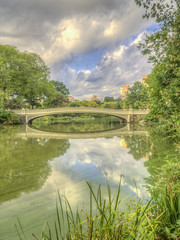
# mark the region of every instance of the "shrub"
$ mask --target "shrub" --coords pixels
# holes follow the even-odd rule
[[[16,113],[15,113],[11,111],[4,110],[0,110],[0,123],[5,124],[19,124],[20,122],[20,120]]]

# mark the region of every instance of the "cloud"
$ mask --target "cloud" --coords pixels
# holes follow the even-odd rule
[[[0,30],[1,35],[0,40],[1,43],[12,44],[23,50],[33,51],[39,53],[46,61],[50,65],[57,62],[67,62],[78,54],[88,53],[99,49],[112,46],[115,42],[124,40],[131,35],[137,33],[141,28],[146,26],[147,22],[141,20],[142,12],[140,8],[136,7],[134,1],[130,0],[75,0],[77,1],[71,0],[41,0],[37,1],[33,0],[29,1],[25,0],[2,0],[0,4],[0,17],[1,21]]]
[[[90,70],[86,70],[82,69],[77,72],[74,69],[68,68],[65,75],[59,75],[58,78],[66,83],[70,90],[73,95],[79,99],[90,98],[94,94],[100,97],[111,96],[118,97],[120,93],[120,87],[128,84],[132,85],[136,81],[141,81],[142,76],[148,74],[150,71],[152,66],[147,64],[147,57],[142,55],[136,44],[143,39],[144,33],[141,33],[137,38],[130,42],[127,46],[119,44],[117,47],[110,51],[106,52],[94,69]]]
[[[73,95],[80,99],[89,98],[93,93],[101,97],[108,96],[118,96],[120,86],[127,84],[131,84],[135,81],[141,79],[141,76],[149,72],[150,67],[146,65],[146,57],[143,57],[137,49],[134,42],[129,43],[132,35],[141,37],[142,30],[151,25],[153,21],[142,20],[143,8],[138,8],[135,4],[134,0],[81,0],[30,0],[1,0],[0,7],[0,44],[11,44],[17,46],[20,50],[24,50],[38,53],[45,61],[52,71],[52,78],[55,80],[63,81],[68,87]],[[71,67],[71,63],[75,63],[79,57],[82,58],[81,63],[89,54],[102,52],[101,60],[97,62],[96,57],[90,61],[93,63],[93,69],[78,67],[78,72],[75,67]]]
[[[101,181],[107,177],[109,181],[113,182],[113,185],[118,185],[121,173],[124,177],[122,180],[122,186],[125,186],[136,192],[137,189],[134,188],[134,179],[139,189],[139,193],[142,195],[147,194],[144,188],[144,186],[146,183],[144,179],[150,175],[144,165],[145,160],[142,159],[138,161],[134,160],[133,156],[129,153],[129,149],[121,148],[120,143],[122,138],[116,137],[110,139],[104,138],[96,139],[70,140],[70,147],[67,151],[65,155],[55,159],[52,165],[54,170],[56,168],[56,174],[51,182],[51,188],[57,188],[56,182],[61,182],[66,183],[71,182],[71,186],[72,187],[68,186],[69,190],[70,188],[76,189],[74,186],[80,181],[88,181],[92,179],[97,181],[97,177]],[[64,181],[58,181],[58,179],[63,177],[68,180]]]

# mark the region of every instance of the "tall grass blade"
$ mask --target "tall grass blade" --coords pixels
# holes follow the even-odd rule
[[[60,215],[57,203],[56,201],[56,212],[58,224],[60,236],[62,237],[62,230],[60,218]]]
[[[68,200],[66,199],[68,198],[65,198],[67,205],[71,215],[71,221],[74,226],[74,230],[76,227],[75,221],[74,217],[71,206]]]
[[[57,228],[56,221],[55,223],[55,230],[56,236],[56,240],[59,240],[59,237]]]
[[[58,192],[58,196],[60,207],[62,217],[63,227],[64,229],[64,212],[61,198],[59,191]]]
[[[118,192],[117,192],[115,204],[114,209],[116,211],[119,203],[119,199],[121,188],[121,177],[119,183],[118,188]]]
[[[20,240],[23,240],[19,232],[17,225],[15,223],[15,227]]]
[[[22,234],[25,240],[26,240],[26,237],[22,226],[20,221],[18,217],[17,216],[18,223],[20,227]]]

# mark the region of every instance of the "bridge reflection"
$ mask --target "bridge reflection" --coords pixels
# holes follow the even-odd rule
[[[78,139],[97,138],[105,138],[117,136],[117,137],[121,136],[125,136],[142,135],[147,136],[150,134],[146,131],[142,130],[133,130],[132,125],[128,124],[125,127],[113,130],[97,132],[79,133],[64,133],[48,132],[39,130],[34,128],[27,124],[23,132],[17,134],[17,137],[26,138],[37,138],[56,139]]]

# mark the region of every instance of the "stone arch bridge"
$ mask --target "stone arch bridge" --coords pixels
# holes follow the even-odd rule
[[[101,108],[81,107],[63,107],[59,108],[55,108],[39,109],[35,109],[29,110],[25,109],[19,110],[12,110],[20,117],[21,123],[26,124],[30,123],[35,119],[44,116],[54,115],[61,114],[70,114],[79,113],[84,114],[82,113],[104,114],[121,118],[125,122],[129,123],[133,123],[134,122],[140,118],[144,117],[149,111],[150,110],[127,110],[115,109]]]

